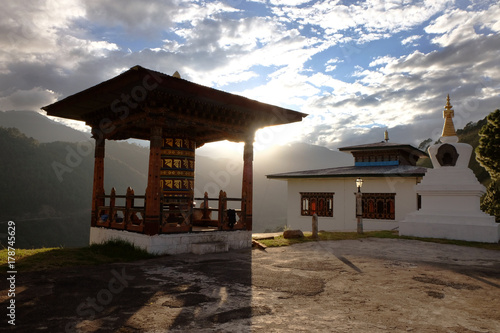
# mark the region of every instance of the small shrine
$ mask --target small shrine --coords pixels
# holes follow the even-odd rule
[[[417,161],[422,157],[426,157],[425,153],[409,144],[389,142],[389,132],[385,131],[383,141],[339,148],[339,151],[352,154],[355,164],[350,166],[298,171],[267,175],[268,179],[286,180],[288,194],[287,225],[292,229],[311,230],[311,218],[315,213],[318,217],[321,229],[333,231],[352,231],[357,229],[357,206],[356,197],[352,195],[361,189],[357,185],[357,181],[362,179],[363,189],[361,196],[361,214],[365,230],[387,230],[397,228],[399,220],[403,219],[408,213],[418,208],[418,198],[413,188],[420,181],[428,169],[417,165]]]
[[[399,234],[409,236],[440,238],[482,242],[497,243],[500,238],[500,224],[495,223],[495,218],[485,213],[480,210],[480,198],[485,192],[485,187],[479,183],[472,171],[468,166],[473,147],[465,143],[459,143],[453,123],[454,112],[448,95],[446,104],[443,113],[444,125],[440,142],[429,147],[428,151],[434,168],[428,170],[421,183],[415,186],[416,191],[421,197],[421,208],[407,215],[405,219],[399,223]]]
[[[260,102],[193,83],[181,78],[177,71],[173,76],[136,66],[115,77],[43,108],[48,115],[82,121],[91,127],[95,145],[94,179],[93,184],[90,243],[99,243],[111,239],[124,239],[151,252],[167,254],[215,252],[251,247],[253,175],[253,143],[256,130],[263,127],[301,121],[306,114]],[[229,198],[223,190],[217,198],[194,198],[194,184],[195,150],[205,144],[222,140],[244,142],[242,186],[242,195],[238,198]],[[150,152],[146,193],[138,194],[130,187],[126,193],[117,194],[114,187],[107,192],[104,187],[105,140],[122,140],[141,139],[150,141]],[[239,208],[228,208],[228,202],[240,203]],[[202,203],[196,208],[194,202]]]

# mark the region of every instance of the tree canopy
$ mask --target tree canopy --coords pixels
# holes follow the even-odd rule
[[[500,176],[500,109],[498,109],[487,116],[487,122],[479,132],[480,138],[479,145],[476,149],[476,155],[479,162],[489,173],[493,181],[498,181]]]
[[[500,109],[497,109],[486,118],[487,122],[481,129],[479,132],[480,138],[479,145],[476,149],[476,159],[489,173],[491,177],[491,182],[488,187],[485,195],[483,196],[481,204],[481,209],[490,214],[495,215],[497,223],[500,221]]]

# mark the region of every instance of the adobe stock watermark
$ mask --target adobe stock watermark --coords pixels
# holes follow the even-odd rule
[[[368,43],[364,43],[352,41],[349,41],[339,45],[343,56],[343,60],[348,63],[351,61],[351,57],[355,55],[361,54],[367,46]]]
[[[272,113],[271,123],[278,123],[274,126],[268,126],[261,129],[255,133],[254,144],[253,142],[254,151],[260,151],[264,150],[268,147],[275,142],[276,136],[284,132],[285,128],[283,125],[289,122],[284,113],[280,110],[276,108],[273,108]]]
[[[76,313],[80,318],[82,320],[93,320],[96,318],[96,314],[103,312],[106,306],[111,303],[116,295],[124,291],[129,285],[129,281],[135,280],[135,276],[127,275],[125,271],[125,267],[123,267],[121,273],[118,273],[115,269],[111,270],[113,277],[109,280],[107,288],[103,288],[97,293],[95,297],[88,297],[76,307]],[[65,325],[65,333],[78,333],[79,331],[77,327],[78,321],[70,322]]]
[[[402,175],[399,176],[395,175],[396,176],[384,177],[384,178],[389,188],[389,192],[397,192],[396,188],[397,186],[397,184],[404,184],[407,182],[405,177]]]
[[[145,101],[149,92],[157,88],[162,81],[161,77],[153,72],[151,72],[144,77],[140,85],[135,85],[128,94],[122,93],[120,97],[112,101],[110,105],[110,110],[117,117],[113,120],[109,118],[104,118],[100,120],[98,127],[93,129],[93,136],[98,143],[105,139],[105,135],[115,131],[119,121],[124,122],[130,117],[132,109],[139,107],[141,102]],[[80,166],[86,157],[91,154],[94,149],[94,145],[92,141],[82,141],[72,145],[67,145],[65,159],[62,161],[53,161],[51,166],[57,178],[60,182],[64,181],[65,174],[70,173],[76,168]],[[209,175],[212,179],[211,183],[206,184],[203,192],[208,192],[212,195],[217,195],[221,188],[225,188],[229,183],[231,176],[237,174],[241,168],[237,163],[229,162],[225,170],[214,172],[212,171]],[[285,129],[281,126],[270,126],[262,129],[255,134],[254,151],[257,151],[265,149],[274,142],[277,134],[282,133]],[[279,109],[275,108],[272,112],[271,123],[287,123],[288,119]]]
[[[121,122],[125,122],[130,115],[130,110],[138,107],[146,98],[149,92],[157,88],[162,81],[161,77],[153,72],[149,72],[149,74],[145,75],[140,85],[134,86],[128,94],[123,93],[116,99],[111,102],[110,107],[113,114],[117,117],[114,122],[111,118],[104,118],[100,120],[98,127],[93,129],[93,136],[97,143],[105,139],[105,135],[114,131],[117,127],[116,121]],[[76,149],[71,145],[66,145],[66,155],[64,161],[53,161],[51,166],[57,178],[61,183],[64,179],[63,176],[67,173],[71,173],[73,170],[81,165],[85,157],[92,153],[94,146],[91,141],[84,141],[76,143]]]
[[[194,189],[195,197],[202,197],[206,191],[209,197],[217,197],[220,191],[227,189],[231,182],[232,177],[238,175],[242,175],[243,163],[239,163],[231,159],[226,165],[225,169],[217,171],[210,171],[209,173],[210,181],[205,184],[202,191],[196,188]],[[256,132],[253,144],[254,151],[261,151],[267,148],[275,142],[276,136],[286,130],[283,126],[268,126]],[[280,110],[275,108],[272,112],[271,123],[283,122],[287,124],[287,119]],[[241,156],[241,161],[243,161],[243,156]]]
[[[234,161],[230,160],[226,165],[225,170],[220,170],[216,172],[212,171],[209,171],[209,176],[211,181],[205,184],[202,191],[201,191],[195,187],[194,192],[194,197],[203,197],[205,192],[207,193],[209,197],[215,197],[219,195],[220,190],[226,190],[230,184],[232,176],[240,175],[242,173],[243,165]]]
[[[224,0],[224,4],[225,2],[228,6],[232,6],[230,7],[236,8],[236,6],[238,6],[244,1],[242,0]]]
[[[61,182],[63,181],[63,175],[66,173],[71,173],[75,167],[76,168],[81,165],[85,157],[92,153],[94,146],[90,141],[84,141],[76,143],[76,149],[69,145],[65,147],[67,153],[66,154],[64,163],[57,161],[53,161],[51,165],[56,175],[57,179]]]
[[[474,95],[468,96],[460,102],[454,111],[454,121],[458,127],[464,127],[470,118],[471,114],[479,109],[479,101],[481,101],[482,91],[483,89],[491,87],[492,82],[487,82],[484,77],[480,77],[479,82],[475,85],[474,90]]]

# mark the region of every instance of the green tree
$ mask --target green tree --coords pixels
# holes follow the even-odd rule
[[[479,145],[476,149],[477,160],[489,173],[493,181],[498,181],[500,177],[500,109],[498,109],[487,116],[487,123],[483,126],[479,132],[480,138]]]
[[[483,126],[479,132],[480,138],[479,145],[476,149],[476,159],[489,173],[491,177],[491,182],[488,187],[485,195],[483,196],[481,204],[481,209],[490,214],[495,215],[497,223],[500,221],[500,136],[500,110],[499,108],[486,117],[487,123]]]
[[[431,138],[425,139],[427,140],[422,141],[418,147],[418,149],[419,149],[426,152],[430,145],[432,145],[433,140]]]
[[[486,192],[481,199],[481,209],[487,213],[495,216],[496,223],[500,223],[500,182],[496,181],[492,181],[488,186]]]

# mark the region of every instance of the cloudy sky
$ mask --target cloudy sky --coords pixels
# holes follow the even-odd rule
[[[3,2],[0,14],[0,110],[34,110],[108,79],[137,64],[168,74],[179,71],[183,78],[197,83],[310,114],[302,123],[260,131],[257,136],[257,147],[294,141],[316,144],[332,148],[381,140],[387,128],[392,141],[416,144],[427,138],[439,138],[443,123],[442,112],[448,92],[455,110],[455,124],[457,128],[478,120],[500,107],[500,6],[496,0],[425,0],[372,0],[364,1],[292,0],[152,1],[106,0],[17,0]]]

